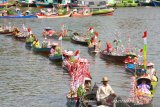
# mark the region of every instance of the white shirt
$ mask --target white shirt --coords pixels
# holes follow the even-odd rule
[[[102,99],[104,99],[104,98],[109,96],[110,94],[114,93],[114,92],[110,85],[108,83],[107,86],[105,86],[103,85],[98,88],[96,96],[98,102],[99,101]]]

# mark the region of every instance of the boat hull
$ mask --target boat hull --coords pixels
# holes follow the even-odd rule
[[[40,48],[32,47],[33,52],[41,54],[48,55],[50,54],[50,49],[52,48]]]
[[[85,14],[87,15],[81,14],[71,14],[71,17],[74,17],[78,18],[85,17],[92,16],[92,13],[88,14]]]
[[[14,32],[7,30],[5,31],[0,31],[0,34],[10,35]]]
[[[63,60],[63,56],[61,55],[51,55],[50,57],[49,55],[49,60],[52,61],[62,61]]]
[[[18,5],[19,3],[21,7],[36,7],[36,5],[33,1],[33,3],[29,3],[23,2],[18,1]]]
[[[137,7],[138,5],[138,3],[117,3],[113,6],[118,7]]]
[[[160,6],[160,1],[152,1],[152,2],[154,5],[155,6]]]
[[[49,3],[50,4],[40,3],[35,3],[37,8],[53,8],[53,4]]]
[[[36,17],[39,18],[61,18],[70,17],[71,13],[69,13],[65,15],[52,15],[48,16],[48,15],[37,14]]]
[[[139,2],[138,5],[141,6],[154,6],[153,2],[148,2],[150,3],[144,2]]]
[[[75,39],[75,36],[72,36],[71,38],[71,42],[77,44],[83,45],[84,46],[88,46],[88,41],[85,40],[85,41]]]
[[[108,61],[112,61],[118,63],[124,63],[124,61],[127,57],[128,59],[128,56],[136,56],[134,55],[122,55],[120,56],[116,55],[108,54],[103,51],[100,52],[100,57]]]
[[[0,18],[36,18],[36,16],[34,15],[25,15],[27,16],[21,15],[10,15],[8,16],[0,16]]]
[[[140,76],[141,76],[146,73],[146,70],[139,68],[137,65],[133,64],[125,64],[125,71],[131,73],[133,75],[137,74],[135,75]]]
[[[99,10],[98,8],[97,10],[93,10],[92,15],[105,15],[110,14],[114,12],[114,9],[101,9]]]

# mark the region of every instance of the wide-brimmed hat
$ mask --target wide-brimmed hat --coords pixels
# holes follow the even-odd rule
[[[147,65],[147,67],[153,66],[155,65],[151,62],[150,61]]]
[[[108,77],[103,77],[102,80],[102,82],[106,82],[109,81]]]

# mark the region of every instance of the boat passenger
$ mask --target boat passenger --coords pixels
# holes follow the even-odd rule
[[[101,45],[101,40],[99,40],[97,46],[96,45],[96,50],[99,50],[101,48],[102,44]]]
[[[54,55],[55,51],[55,50],[58,45],[57,43],[53,43],[51,47],[50,53],[52,54],[50,55]]]
[[[33,41],[33,46],[37,48],[40,48],[40,44],[38,39],[36,38],[34,42]]]
[[[96,96],[97,100],[97,101],[101,103],[101,105],[108,105],[108,102],[107,101],[109,96],[111,95],[116,96],[116,95],[111,87],[108,83],[109,79],[107,77],[103,77],[102,80],[103,85],[98,88]]]
[[[149,91],[151,87],[147,84],[146,85],[146,81],[144,80],[142,80],[142,82],[139,86],[138,84],[138,88],[142,93],[147,94],[151,94],[151,92]]]
[[[104,50],[108,53],[112,53],[113,52],[113,48],[111,43],[107,42],[106,45],[106,49]]]
[[[154,66],[154,64],[150,62],[150,63],[147,64],[147,73],[150,77],[152,81],[157,81],[156,72]]]
[[[45,38],[45,39],[42,43],[42,48],[47,48],[48,44],[47,38]]]
[[[0,27],[0,31],[3,31],[3,29],[1,25]]]

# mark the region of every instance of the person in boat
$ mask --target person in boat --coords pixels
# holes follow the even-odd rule
[[[143,79],[141,84],[137,86],[139,91],[143,94],[151,94],[150,89],[151,87],[147,84],[146,83],[145,79],[144,81]]]
[[[36,38],[34,42],[33,41],[33,46],[37,48],[40,48],[40,43],[38,39]]]
[[[114,50],[111,43],[107,42],[106,45],[106,47],[104,51],[106,51],[106,52],[111,54],[113,51]]]
[[[0,31],[3,31],[3,27],[1,25],[0,27]]]
[[[47,48],[48,44],[47,38],[46,37],[42,43],[42,48]]]
[[[101,46],[102,46],[101,41],[102,40],[99,40],[96,47],[96,50],[100,50]]]
[[[108,105],[108,102],[107,101],[110,95],[112,96],[116,96],[116,95],[111,87],[108,83],[109,79],[107,77],[103,77],[102,80],[103,85],[98,88],[96,95],[97,101],[102,105]]]
[[[73,14],[78,14],[77,9],[73,9]]]
[[[32,33],[31,35],[28,35],[26,39],[26,42],[28,43],[30,43],[28,42],[33,43],[34,39],[35,41],[35,37]]]
[[[156,72],[155,67],[154,69],[154,64],[151,62],[147,64],[147,72],[146,73],[148,74],[152,81],[157,81]]]
[[[52,54],[50,55],[54,55],[56,48],[58,45],[57,43],[53,43],[51,47],[50,53]]]

